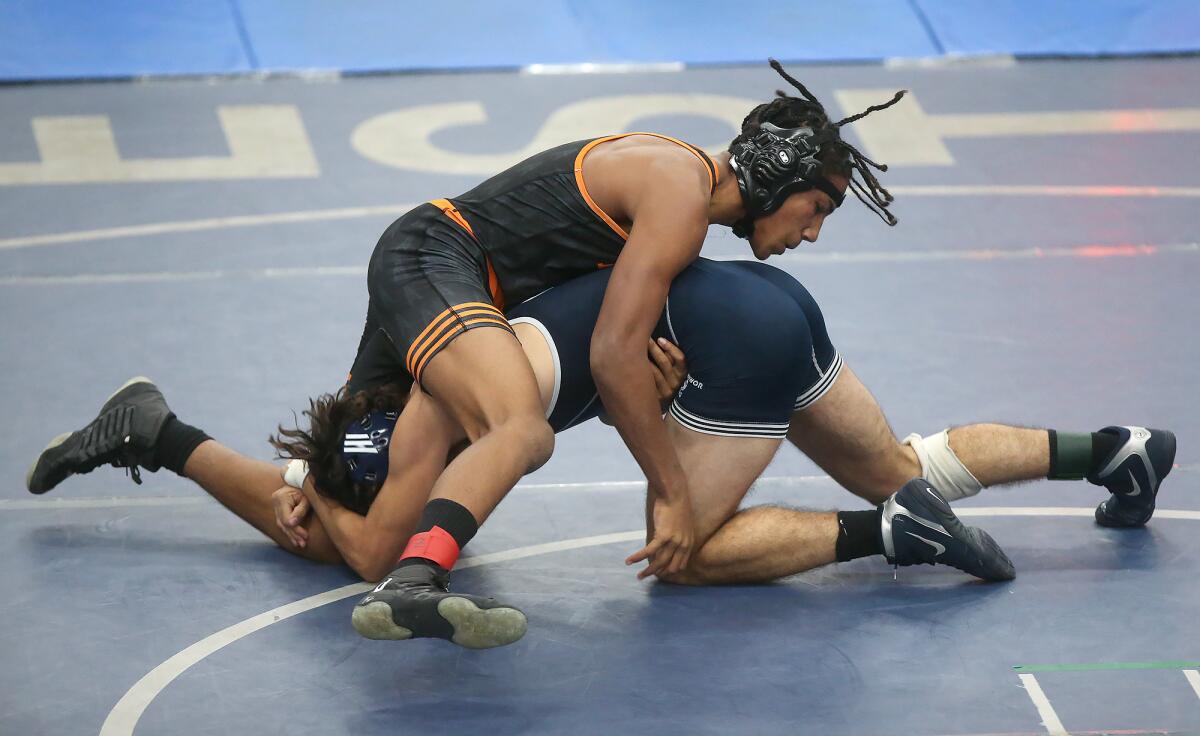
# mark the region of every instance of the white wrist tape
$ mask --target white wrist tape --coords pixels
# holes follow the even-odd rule
[[[983,487],[957,456],[949,445],[948,429],[924,438],[917,434],[908,435],[902,442],[913,447],[920,461],[922,476],[940,492],[948,502],[976,495]]]
[[[284,482],[288,485],[301,490],[309,473],[308,465],[305,461],[297,459],[291,459],[287,465],[284,475]]]

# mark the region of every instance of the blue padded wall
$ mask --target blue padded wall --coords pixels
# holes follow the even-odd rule
[[[247,29],[263,69],[323,68],[356,71],[408,68],[516,67],[537,64],[640,62],[725,63],[765,60],[768,56],[797,60],[873,59],[892,56],[928,56],[937,52],[909,4],[892,0],[846,0],[828,5],[816,15],[802,5],[758,0],[695,0],[686,3],[615,0],[599,3],[576,0],[530,0],[520,3],[473,2],[450,5],[399,4],[382,0],[363,0],[350,4],[318,0],[240,0]]]
[[[600,2],[569,0],[571,7],[594,45],[604,51],[604,60],[646,62],[679,61],[691,64],[763,62],[769,56],[785,60],[831,61],[838,60],[873,60],[892,57],[924,57],[937,54],[936,48],[917,15],[907,2],[892,0],[840,0],[815,6],[809,3],[768,0],[692,0],[686,3],[637,0],[607,0]]]
[[[1200,50],[1200,0],[915,0],[928,19],[933,32],[947,54],[1077,55],[1164,53]]]
[[[127,77],[149,75],[232,73],[253,71],[254,67],[239,31],[234,4],[220,0],[171,0],[167,3],[150,0],[0,0],[0,80]]]
[[[450,3],[402,3],[386,0],[240,0],[247,30],[263,69],[333,69],[349,71],[502,67],[516,67],[536,63],[568,63],[592,59],[597,52],[564,0],[526,0],[522,2],[473,1]]]
[[[510,68],[541,64],[682,62],[686,64],[754,63],[771,56],[790,61],[846,61],[959,54],[1076,55],[1200,51],[1200,0],[840,0],[819,5],[773,0],[521,0],[460,0],[454,4],[371,0],[174,0],[165,3],[139,0],[0,0],[0,80],[131,77],[143,75],[212,74],[320,69],[353,72],[419,69]]]

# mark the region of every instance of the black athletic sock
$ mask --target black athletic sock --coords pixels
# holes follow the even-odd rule
[[[204,431],[184,423],[172,414],[165,422],[155,442],[153,457],[155,463],[172,471],[181,476],[184,476],[184,468],[189,457],[200,444],[211,438]]]
[[[478,524],[471,512],[461,505],[448,499],[434,499],[427,504],[412,538],[397,565],[397,568],[415,564],[427,565],[447,571],[452,567],[461,549],[474,537],[478,530]],[[444,545],[447,533],[457,547],[457,550],[447,550]],[[431,534],[436,527],[443,532],[431,538]]]
[[[840,563],[863,557],[883,554],[881,528],[882,506],[873,510],[861,511],[845,511],[836,513],[839,529],[836,545],[836,558]]]
[[[1098,471],[1100,465],[1117,447],[1119,440],[1115,435],[1100,432],[1088,433],[1072,433],[1049,430],[1050,461],[1048,479],[1055,480],[1083,480],[1088,474]]]

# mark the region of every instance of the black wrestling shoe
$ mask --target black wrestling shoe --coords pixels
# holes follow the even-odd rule
[[[1139,427],[1109,426],[1098,431],[1116,436],[1120,443],[1110,456],[1104,459],[1096,473],[1087,475],[1088,482],[1106,487],[1113,494],[1096,508],[1095,517],[1097,524],[1110,527],[1140,527],[1150,519],[1154,512],[1156,496],[1162,481],[1171,471],[1176,453],[1176,439],[1173,433],[1163,430]]]
[[[425,637],[442,638],[467,648],[482,649],[510,644],[522,638],[527,628],[526,616],[519,610],[479,596],[449,593],[449,574],[429,565],[410,565],[394,570],[355,606],[352,615],[353,626],[361,636],[371,639],[399,640]]]
[[[41,494],[50,490],[71,475],[88,473],[103,464],[127,468],[135,483],[141,484],[140,468],[153,472],[161,467],[154,462],[154,446],[161,429],[172,414],[158,388],[147,378],[139,376],[129,380],[108,398],[95,419],[82,429],[57,436],[45,448],[28,470],[26,478],[27,489],[32,493]]]
[[[883,504],[881,531],[886,560],[897,566],[921,564],[946,564],[985,580],[1003,581],[1015,578],[1014,566],[999,545],[985,532],[980,529],[963,525],[940,493],[924,479],[916,478],[907,483]]]

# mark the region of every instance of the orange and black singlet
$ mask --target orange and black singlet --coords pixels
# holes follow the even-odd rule
[[[693,152],[709,169],[712,188],[717,184],[717,169],[710,156],[692,145],[658,134],[617,135],[565,144],[534,155],[451,201],[470,225],[493,266],[508,303],[513,305],[563,281],[613,264],[629,235],[591,200],[582,172],[584,159],[596,145],[633,135],[652,135],[675,143]]]
[[[708,155],[692,145],[659,134],[633,133],[567,143],[539,153],[492,177],[460,196],[421,205],[392,223],[377,244],[368,269],[369,308],[367,323],[351,375],[352,390],[380,383],[401,370],[417,380],[432,358],[461,333],[479,327],[509,328],[502,311],[567,280],[613,265],[629,235],[590,199],[582,171],[584,159],[595,146],[631,135],[650,135],[680,145],[692,152],[709,169],[711,188],[717,187],[717,167]]]

